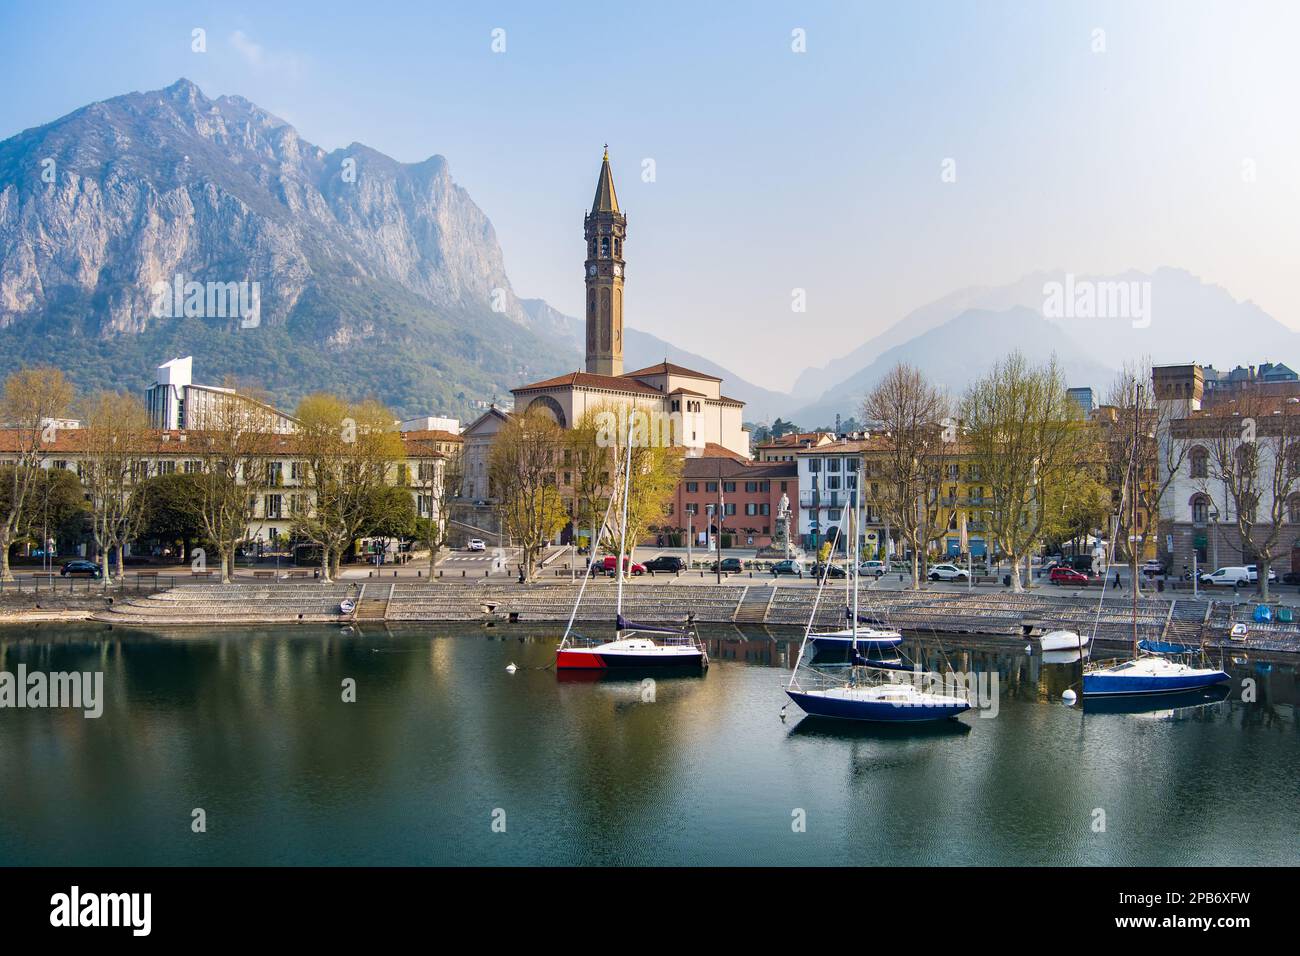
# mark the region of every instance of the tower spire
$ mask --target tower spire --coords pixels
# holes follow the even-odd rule
[[[608,152],[608,144],[606,144],[591,212],[607,212],[618,213],[619,209],[610,166]]]
[[[587,295],[586,324],[586,370],[591,373],[618,376],[623,374],[623,293],[624,271],[623,244],[626,232],[626,216],[619,210],[606,144],[592,208],[584,218],[584,235],[587,247],[585,274]]]

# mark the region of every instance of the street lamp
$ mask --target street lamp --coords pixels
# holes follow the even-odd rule
[[[1218,524],[1220,517],[1219,511],[1211,505],[1210,516],[1213,528],[1212,539],[1212,564],[1215,569],[1219,568],[1218,557]]]

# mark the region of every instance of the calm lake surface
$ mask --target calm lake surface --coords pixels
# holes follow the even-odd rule
[[[1000,690],[998,715],[913,732],[809,724],[792,704],[780,720],[790,648],[757,630],[741,641],[734,629],[706,632],[714,662],[704,677],[659,678],[647,703],[640,681],[568,682],[548,670],[560,628],[426,626],[346,632],[336,627],[247,628],[153,633],[97,625],[0,629],[0,671],[103,671],[106,702],[99,720],[71,710],[0,709],[0,865],[239,864],[916,864],[1294,864],[1300,861],[1300,691],[1294,666],[1247,661],[1233,666],[1232,699],[1203,706],[1141,713],[1083,713],[1058,701],[1080,669],[979,642],[945,644],[956,667],[997,673]],[[1239,701],[1243,677],[1256,681],[1257,702]],[[195,807],[206,811],[206,833],[190,830]],[[342,702],[342,683],[356,680],[356,702]]]

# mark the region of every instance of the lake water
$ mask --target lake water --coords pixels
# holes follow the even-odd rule
[[[0,630],[0,671],[103,671],[106,701],[98,720],[70,710],[0,709],[0,864],[919,864],[1294,864],[1300,861],[1300,693],[1295,666],[1247,661],[1233,667],[1233,699],[1198,707],[1132,714],[1086,713],[1059,703],[1060,691],[1078,678],[1079,664],[1054,665],[1014,648],[947,642],[954,664],[998,674],[998,715],[913,732],[809,724],[792,704],[781,722],[789,647],[758,632],[741,641],[734,630],[707,632],[714,663],[705,676],[657,679],[650,702],[640,681],[564,682],[550,669],[558,628],[429,626],[350,632],[334,627],[244,628],[157,634],[91,625]],[[1243,678],[1255,681],[1257,702],[1238,701]],[[207,832],[192,832],[193,810],[204,810]],[[356,681],[356,702],[342,701],[344,679]]]

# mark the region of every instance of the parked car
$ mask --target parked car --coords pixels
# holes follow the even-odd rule
[[[743,569],[743,564],[740,558],[727,558],[721,560],[721,573],[740,573]],[[712,572],[719,572],[718,562],[714,561],[710,568]]]
[[[1208,586],[1225,586],[1229,587],[1241,585],[1243,586],[1252,583],[1252,578],[1247,568],[1243,566],[1231,566],[1217,569],[1212,573],[1201,574],[1200,584]]]
[[[658,573],[675,573],[686,570],[686,561],[681,557],[666,555],[662,555],[643,562],[645,570]]]
[[[607,555],[602,559],[591,566],[591,573],[614,575],[617,565],[617,555]],[[623,562],[624,570],[629,570],[632,575],[637,576],[645,573],[646,569],[643,564],[634,562],[629,565],[628,558],[624,555]]]
[[[99,579],[102,575],[102,569],[99,564],[88,560],[72,560],[63,565],[60,572],[62,576],[87,576]]]
[[[938,564],[930,567],[928,576],[931,581],[968,581],[968,575],[966,571],[951,564]]]
[[[487,550],[485,540],[473,538],[468,541],[466,548],[467,551],[476,552]]]
[[[1249,577],[1250,583],[1257,583],[1258,579],[1258,573],[1257,566],[1253,564],[1245,567]],[[1268,575],[1269,583],[1277,582],[1277,576],[1276,571],[1270,568]]]
[[[1300,584],[1300,572],[1291,571],[1283,574],[1280,580],[1282,584],[1295,585]]]
[[[1142,575],[1148,578],[1166,574],[1163,564],[1158,560],[1153,559],[1145,561],[1141,569]]]
[[[1050,571],[1049,579],[1052,584],[1069,585],[1086,585],[1090,579],[1087,574],[1065,566],[1057,566]]]
[[[791,559],[787,559],[775,563],[771,569],[773,575],[797,575],[801,576],[803,572],[803,568],[799,561]]]
[[[887,569],[884,561],[878,560],[864,560],[859,565],[859,573],[862,575],[873,575],[878,578],[882,576],[886,573]]]
[[[824,576],[828,578],[845,578],[847,574],[846,570],[841,565],[816,563],[812,566],[811,573],[813,576],[820,579]]]

